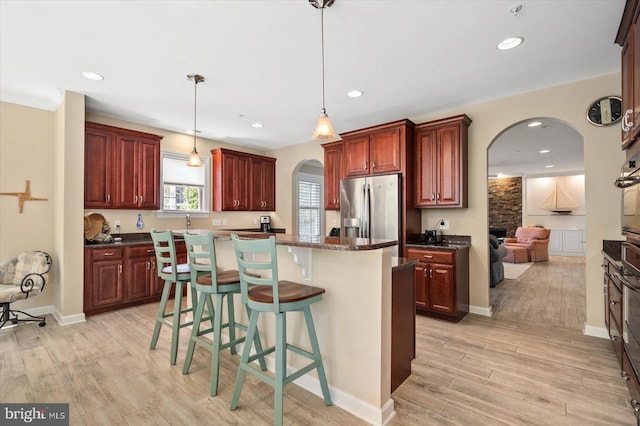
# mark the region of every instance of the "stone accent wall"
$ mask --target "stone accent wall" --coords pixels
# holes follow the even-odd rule
[[[488,198],[489,220],[489,227],[505,228],[507,237],[511,237],[515,235],[516,228],[522,225],[522,216],[523,212],[522,199],[522,177],[514,177],[512,178],[490,178],[488,181]]]

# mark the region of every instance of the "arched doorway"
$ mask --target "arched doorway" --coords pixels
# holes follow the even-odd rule
[[[292,174],[292,206],[293,210],[292,215],[293,235],[316,236],[323,235],[325,227],[324,222],[324,168],[321,162],[314,159],[302,161],[296,166]]]
[[[585,306],[586,274],[584,265],[586,217],[584,167],[584,137],[565,121],[549,117],[535,117],[512,124],[497,135],[487,149],[488,205],[488,217],[489,233],[496,236],[513,237],[518,226],[534,226],[549,229],[551,234],[548,244],[549,262],[504,263],[504,281],[499,281],[501,264],[496,261],[496,250],[489,249],[489,269],[491,290],[490,303],[495,315],[518,308],[509,305],[526,300],[528,306],[546,310],[544,315],[553,316],[555,322],[560,315],[567,326],[581,328],[585,320]],[[551,313],[552,308],[545,309],[544,292],[557,292],[572,293],[572,304],[577,305],[573,313],[569,313],[561,306],[556,306],[557,310]],[[546,209],[551,194],[559,188],[574,201],[574,209],[568,213],[560,214]],[[581,288],[571,288],[563,282],[563,270],[578,274],[572,281],[579,284]],[[546,287],[529,285],[534,278],[538,280],[553,280]],[[517,282],[525,284],[530,287],[516,286]],[[527,312],[520,312],[525,320]]]

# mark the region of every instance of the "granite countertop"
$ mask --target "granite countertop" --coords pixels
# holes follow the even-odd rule
[[[275,236],[277,245],[334,250],[351,251],[373,250],[387,247],[391,247],[399,243],[395,240],[370,239],[360,238],[334,237],[319,237],[299,236],[286,234],[274,233],[255,232],[220,230],[213,230],[214,238],[222,240],[229,240],[231,234],[235,233],[245,238],[261,239],[271,236]],[[98,248],[122,246],[131,246],[147,244],[151,244],[152,240],[150,234],[146,233],[138,233],[115,235],[113,237],[122,237],[122,242],[93,244],[85,242],[85,248]],[[174,235],[175,241],[184,240],[178,231]]]
[[[622,253],[621,247],[622,247],[623,240],[603,240],[603,245],[602,252],[618,269],[622,269],[621,255]]]
[[[414,265],[417,265],[419,261],[416,259],[401,257],[392,257],[392,270],[393,272],[401,270],[407,268],[412,268],[416,266]]]
[[[468,248],[471,246],[471,236],[455,235],[444,235],[442,243],[428,243],[424,240],[420,240],[406,243],[406,247],[411,248],[426,249],[424,248],[439,250],[458,250]]]

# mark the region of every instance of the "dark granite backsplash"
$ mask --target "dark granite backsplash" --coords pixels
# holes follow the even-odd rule
[[[621,261],[621,246],[624,241],[622,240],[603,240],[603,247],[602,251],[606,254],[612,259],[616,261]]]

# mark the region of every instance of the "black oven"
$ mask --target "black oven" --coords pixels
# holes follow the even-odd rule
[[[640,155],[630,159],[623,164],[620,177],[615,180],[614,185],[622,190],[622,213],[621,217],[622,233],[625,235],[640,241]]]

